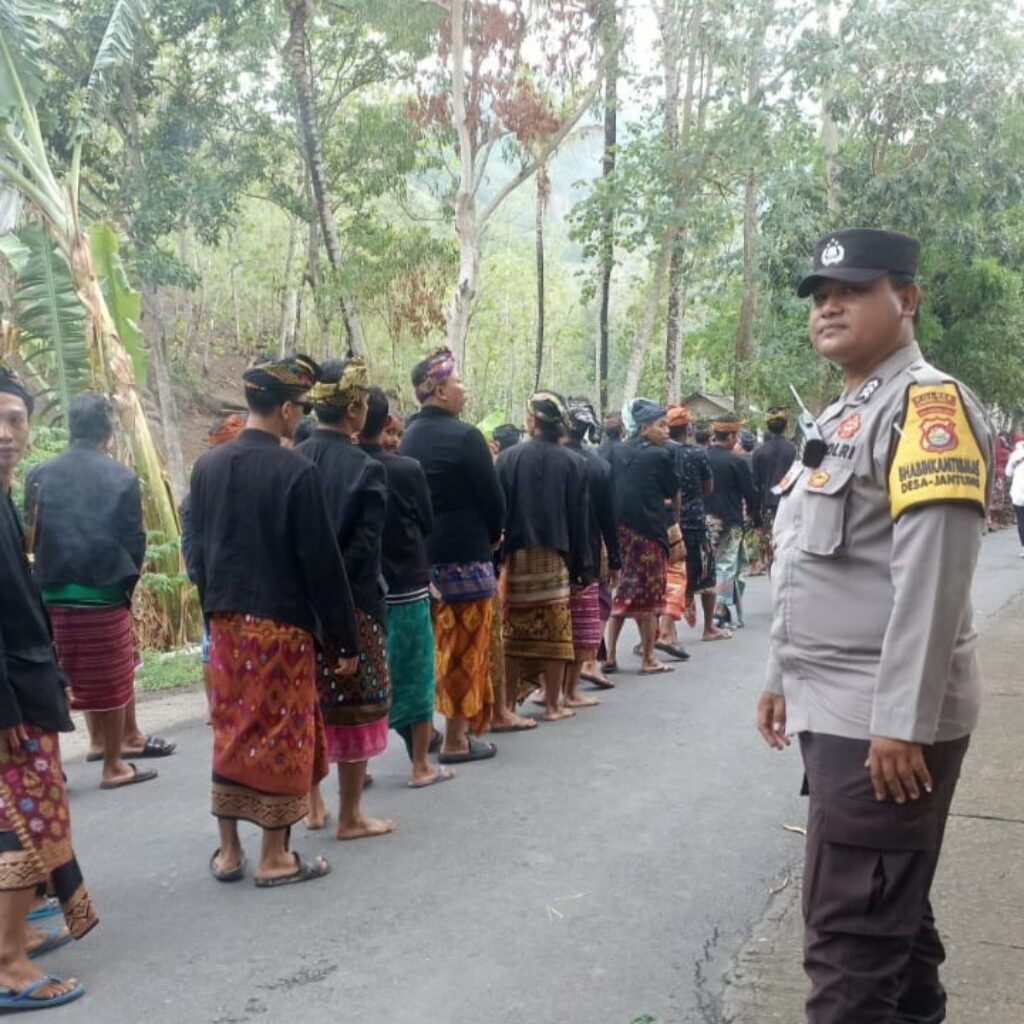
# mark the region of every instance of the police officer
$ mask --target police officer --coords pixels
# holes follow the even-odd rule
[[[810,801],[804,882],[805,968],[811,981],[807,1024],[901,1024],[943,1021],[946,998],[937,973],[945,955],[928,901],[950,803],[978,711],[980,690],[970,591],[984,525],[992,460],[992,435],[978,400],[956,380],[926,363],[914,338],[921,294],[915,279],[920,244],[910,237],[885,231],[856,229],[829,234],[815,246],[813,271],[798,287],[800,297],[811,296],[810,336],[817,353],[842,368],[846,390],[818,419],[826,450],[793,465],[777,486],[781,500],[775,523],[776,562],[772,577],[774,616],[766,684],[758,705],[758,729],[770,747],[782,750],[798,735]]]

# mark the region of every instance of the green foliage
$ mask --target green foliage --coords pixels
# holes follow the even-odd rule
[[[39,222],[33,222],[24,226],[17,234],[20,251],[8,245],[4,254],[13,257],[12,265],[16,275],[14,296],[16,322],[24,337],[21,355],[51,387],[42,395],[41,413],[45,415],[53,406],[61,416],[65,413],[72,394],[89,386],[91,375],[86,337],[86,317],[75,290],[69,267],[48,233]]]
[[[142,332],[138,325],[142,312],[141,295],[131,287],[119,254],[117,237],[110,224],[96,224],[90,229],[89,236],[95,272],[100,280],[105,299],[118,336],[131,357],[136,380],[146,382],[148,375],[148,357]]]
[[[194,687],[202,682],[202,668],[199,655],[194,649],[165,651],[147,650],[142,652],[142,664],[136,675],[136,681],[143,691],[158,691]]]
[[[36,418],[32,423],[30,448],[15,472],[12,489],[12,499],[17,509],[24,508],[24,482],[30,470],[39,464],[61,453],[66,448],[68,436],[67,432],[63,427],[47,425]]]

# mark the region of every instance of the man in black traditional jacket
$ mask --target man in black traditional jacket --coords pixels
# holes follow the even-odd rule
[[[319,472],[307,459],[282,446],[302,421],[306,397],[320,369],[310,358],[299,355],[255,363],[242,375],[249,412],[248,426],[234,442],[210,450],[197,461],[191,481],[192,564],[211,635],[211,722],[214,733],[212,813],[218,818],[221,845],[209,862],[213,876],[224,883],[242,878],[246,867],[236,827],[239,819],[252,821],[264,830],[256,886],[267,887],[320,878],[330,870],[324,857],[307,863],[288,849],[289,828],[308,814],[310,790],[327,774],[325,738],[316,685],[316,643],[333,650],[339,676],[355,671],[358,647],[352,597],[330,519]]]
[[[364,816],[361,803],[369,759],[383,753],[387,748],[391,685],[387,662],[386,612],[381,561],[381,541],[387,505],[387,485],[384,467],[357,446],[354,440],[365,424],[370,381],[364,361],[356,358],[325,363],[311,395],[319,425],[313,436],[295,450],[315,464],[322,478],[332,524],[354,598],[360,653],[357,672],[340,676],[333,671],[329,647],[318,655],[318,686],[326,730],[329,761],[338,764],[340,802],[336,838],[346,840],[383,835],[394,831],[395,822]],[[309,828],[323,827],[325,810],[317,787],[312,796]]]
[[[39,970],[28,958],[29,934],[26,917],[36,900],[36,887],[51,884],[60,902],[71,935],[80,939],[98,920],[72,849],[67,794],[61,768],[59,733],[73,731],[66,695],[68,682],[58,666],[47,616],[27,561],[25,537],[10,495],[14,473],[28,447],[33,399],[13,372],[0,362],[0,631],[0,923],[0,1008],[25,1009],[61,1005],[81,996],[85,989],[74,979],[56,980]]]

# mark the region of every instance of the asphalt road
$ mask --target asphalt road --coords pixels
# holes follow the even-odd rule
[[[161,764],[158,781],[115,793],[99,791],[96,765],[69,763],[76,851],[103,920],[90,937],[45,958],[46,969],[82,978],[89,994],[46,1019],[94,1024],[233,1024],[286,1021],[392,1024],[629,1024],[643,1017],[665,1024],[719,1022],[722,975],[800,851],[800,839],[781,826],[803,821],[798,758],[769,755],[751,726],[766,654],[768,584],[757,578],[748,587],[748,627],[728,643],[687,643],[693,658],[670,675],[638,677],[626,643],[618,685],[597,708],[530,734],[501,736],[496,760],[464,767],[450,784],[414,792],[405,788],[405,753],[399,740],[371,767],[377,781],[365,798],[369,813],[397,818],[400,830],[385,838],[344,843],[297,828],[292,845],[305,854],[326,853],[334,870],[326,880],[277,890],[218,884],[206,873],[217,832],[208,811],[210,735],[200,721],[171,732],[180,752]],[[979,613],[995,612],[1024,585],[1024,569],[1008,530],[987,540],[977,588]],[[243,827],[250,860],[259,851],[256,829]]]

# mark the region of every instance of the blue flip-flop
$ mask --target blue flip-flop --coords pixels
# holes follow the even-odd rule
[[[28,954],[30,959],[36,958],[64,946],[72,940],[72,936],[69,932],[65,932],[63,926],[58,925],[54,925],[49,928],[45,929],[48,933],[48,937],[40,946],[33,950]]]
[[[68,992],[47,998],[34,998],[34,993],[49,983],[61,984],[63,980],[55,976],[45,976],[18,992],[10,989],[0,991],[0,1010],[20,1011],[55,1007],[69,1003],[85,994],[85,987],[79,984]]]
[[[42,906],[32,911],[25,917],[28,922],[39,921],[61,913],[61,907],[59,901],[53,897],[48,897]]]

